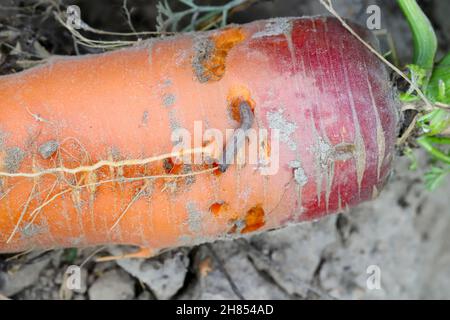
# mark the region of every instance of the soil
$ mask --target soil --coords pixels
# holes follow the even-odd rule
[[[91,257],[101,251],[117,255],[128,249],[121,247],[59,250],[27,253],[17,257],[0,256],[0,298],[23,299],[323,299],[375,299],[450,298],[450,201],[448,196],[450,181],[446,181],[436,192],[425,191],[422,170],[428,158],[419,153],[419,169],[411,172],[408,159],[398,157],[392,178],[377,200],[361,205],[349,212],[328,217],[316,222],[302,224],[246,238],[173,250],[148,260],[126,260],[97,263]],[[53,54],[68,55],[92,53],[99,51],[75,45],[70,35],[39,5],[34,12],[10,7],[31,5],[39,1],[0,0],[0,43],[7,43],[0,46],[0,74],[12,73],[31,63]],[[365,24],[367,17],[365,10],[369,4],[380,4],[382,26],[392,36],[400,61],[407,64],[412,54],[411,37],[407,25],[393,1],[335,0],[333,5],[341,15]],[[241,23],[263,18],[322,14],[326,12],[318,1],[275,0],[271,1],[259,0],[250,7],[231,16],[231,22]],[[83,18],[96,29],[130,32],[121,1],[84,1],[70,1],[80,6]],[[450,42],[448,30],[449,23],[445,12],[449,12],[448,1],[432,0],[421,2],[436,27],[442,50],[448,50]],[[155,25],[155,1],[135,1],[127,1],[134,29],[144,31]],[[82,265],[80,286],[75,290],[66,290],[68,265]],[[16,149],[11,157],[11,172],[20,158],[20,152]],[[43,149],[43,157],[54,150],[54,145]],[[174,103],[174,97],[166,97],[164,103],[169,106]],[[303,183],[301,167],[298,163],[298,182]],[[195,227],[195,208],[192,208],[193,227]],[[382,45],[386,45],[385,36],[381,34]]]

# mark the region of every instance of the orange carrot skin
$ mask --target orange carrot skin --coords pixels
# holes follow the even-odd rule
[[[67,247],[81,247],[104,244],[129,244],[158,249],[194,244],[276,228],[291,223],[317,219],[374,198],[381,190],[390,172],[397,126],[397,104],[383,64],[334,19],[321,17],[266,20],[204,33],[193,33],[146,42],[134,47],[103,54],[69,58],[58,58],[42,66],[0,78],[0,171],[4,173],[30,173],[63,166],[69,168],[92,165],[102,160],[142,159],[171,152],[174,146],[170,136],[175,129],[184,128],[193,133],[195,121],[202,121],[203,127],[223,130],[240,127],[237,106],[241,100],[249,103],[254,111],[253,129],[280,130],[279,170],[273,175],[262,175],[255,165],[232,165],[223,173],[212,171],[188,177],[149,179],[135,179],[143,176],[184,174],[214,168],[214,165],[187,165],[174,163],[172,159],[154,161],[146,164],[117,167],[104,166],[98,169],[74,174],[65,173],[47,174],[32,178],[20,176],[0,176],[0,252]],[[375,38],[364,29],[354,26],[363,38],[372,43]]]

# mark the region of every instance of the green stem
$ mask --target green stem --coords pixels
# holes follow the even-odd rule
[[[428,75],[430,75],[433,67],[437,46],[437,39],[433,28],[429,20],[415,0],[396,0],[406,18],[410,27],[413,36],[414,50],[414,63],[427,71]]]
[[[430,137],[422,136],[417,139],[417,142],[428,152],[434,157],[439,160],[450,165],[450,156],[447,155],[438,149],[433,146]]]
[[[431,136],[427,137],[427,139],[430,143],[445,145],[450,144],[450,138],[448,137],[442,137]]]

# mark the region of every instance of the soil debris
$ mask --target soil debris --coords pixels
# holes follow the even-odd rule
[[[9,147],[6,149],[6,153],[4,161],[4,167],[8,173],[16,173],[20,167],[20,166],[22,162],[25,157],[25,153],[21,148],[17,147]]]
[[[57,150],[59,146],[59,143],[55,140],[49,140],[41,145],[39,148],[39,154],[43,157],[41,158],[47,159],[51,157]]]

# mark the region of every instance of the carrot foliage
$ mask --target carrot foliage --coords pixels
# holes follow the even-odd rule
[[[424,177],[426,187],[430,190],[434,190],[450,173],[450,153],[449,149],[450,143],[450,52],[436,64],[437,39],[432,25],[429,20],[415,0],[398,0],[399,5],[407,20],[413,36],[414,50],[413,64],[409,64],[407,67],[411,81],[419,87],[433,104],[433,109],[421,110],[417,119],[416,126],[418,133],[416,141],[431,157],[431,165]],[[417,103],[419,99],[414,90],[410,89],[400,95],[401,100],[406,103]],[[412,151],[408,148],[406,154],[413,159]],[[411,168],[418,167],[414,161]]]
[[[171,6],[167,0],[159,2],[157,6],[158,13],[157,22],[157,30],[160,31],[183,32],[199,30],[204,30],[216,27],[222,27],[226,25],[229,12],[249,2],[249,0],[229,0],[226,4],[213,6],[209,5],[197,5],[194,0],[179,0],[179,2],[184,5],[184,10],[175,11]],[[183,27],[179,27],[185,19],[189,19],[189,23]]]

